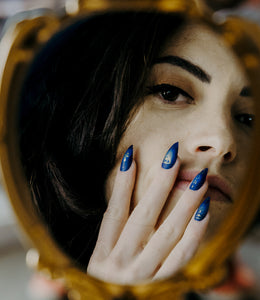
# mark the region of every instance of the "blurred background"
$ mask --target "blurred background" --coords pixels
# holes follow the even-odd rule
[[[22,241],[21,233],[17,224],[3,187],[2,181],[0,178],[0,300],[46,300],[65,299],[64,292],[59,284],[54,285],[40,276],[26,266],[26,254],[27,250]],[[210,294],[205,299],[216,299],[236,300],[243,299],[245,300],[260,299],[260,227],[256,226],[250,233],[239,249],[237,255],[242,272],[238,277],[245,289],[249,289],[253,286],[253,291],[240,294],[235,287],[231,288],[230,286],[220,290],[218,294]],[[18,13],[29,10],[43,8],[47,8],[54,11],[58,14],[63,14],[66,0],[0,0],[0,36],[7,19]],[[207,2],[216,10],[215,17],[219,19],[224,18],[228,15],[233,14],[242,16],[260,24],[260,0],[242,1],[224,1],[226,0],[214,1],[208,0]]]

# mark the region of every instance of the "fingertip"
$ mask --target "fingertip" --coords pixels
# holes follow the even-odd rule
[[[210,219],[210,213],[208,212],[205,217],[201,220],[199,221],[195,220],[195,217],[194,220],[195,222],[201,224],[202,226],[202,223],[204,227],[207,227],[208,224]]]
[[[197,221],[202,221],[207,215],[209,210],[210,202],[210,197],[207,197],[200,205],[197,210],[195,214],[194,219]]]
[[[162,162],[161,167],[164,169],[171,169],[174,165],[177,159],[178,153],[179,143],[177,142],[171,146],[164,157],[163,161]]]
[[[179,156],[178,156],[175,163],[174,167],[178,169],[179,169],[179,168],[181,164],[181,160]]]
[[[181,158],[177,157],[175,162],[173,166],[170,168],[166,168],[162,167],[162,164],[160,167],[160,172],[164,174],[174,173],[178,172],[181,164],[180,159]]]
[[[132,163],[130,167],[127,171],[127,174],[128,172],[131,177],[131,175],[135,175],[137,166],[136,167],[136,162],[133,158]]]
[[[134,159],[132,157],[131,164],[125,171],[121,171],[121,166],[117,166],[113,171],[108,177],[106,184],[108,186],[110,185],[111,187],[108,194],[110,199],[115,197],[115,196],[118,192],[123,197],[125,192],[126,194],[128,190],[132,190],[135,181],[136,167],[136,163]]]
[[[129,176],[130,173],[135,173],[136,171],[136,161],[133,159],[135,158],[133,158],[130,166],[124,171],[121,170],[121,165],[118,167],[117,172],[117,176]]]
[[[117,202],[121,204],[125,201],[122,200],[125,199],[128,203],[128,200],[130,200],[132,192],[134,187],[136,170],[136,164],[134,160],[133,160],[131,164],[131,165],[127,171],[121,171],[119,167],[117,170],[117,173],[114,179],[113,187],[111,192],[110,195],[110,202],[112,198],[113,200],[114,198],[113,202]]]
[[[122,159],[120,167],[120,171],[122,172],[126,172],[131,167],[133,159],[133,145],[131,145],[126,151]]]
[[[206,181],[207,174],[208,172],[208,168],[203,169],[200,173],[198,173],[192,181],[189,187],[189,189],[193,190],[194,191],[198,190],[203,186]]]
[[[208,212],[204,219],[206,224],[207,223],[208,223],[210,219],[211,214],[209,213],[211,212]]]

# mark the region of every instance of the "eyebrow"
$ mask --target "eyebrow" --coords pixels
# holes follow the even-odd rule
[[[252,96],[252,92],[250,88],[249,87],[245,87],[241,90],[240,95],[240,96],[247,97],[251,97]]]
[[[163,56],[165,57],[160,57],[155,60],[154,64],[167,63],[176,66],[180,67],[193,75],[203,82],[210,83],[211,81],[211,77],[208,73],[203,70],[198,66],[194,64],[189,61],[178,56]]]

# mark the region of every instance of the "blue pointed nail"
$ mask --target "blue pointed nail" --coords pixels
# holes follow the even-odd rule
[[[198,208],[194,218],[197,221],[202,221],[204,219],[208,212],[209,208],[210,201],[210,197],[207,197],[200,205]]]
[[[170,169],[175,163],[177,159],[178,151],[178,147],[179,143],[177,142],[174,144],[173,144],[167,152],[164,158],[161,166],[165,169]]]
[[[200,188],[204,183],[205,182],[208,170],[208,168],[206,168],[202,170],[193,180],[189,188],[192,190],[196,190],[200,189]]]
[[[120,171],[124,171],[123,172],[127,171],[130,167],[132,163],[133,157],[133,145],[131,145],[127,150],[124,155],[121,162]]]

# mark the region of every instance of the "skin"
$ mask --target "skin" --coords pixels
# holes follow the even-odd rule
[[[235,194],[243,179],[243,173],[246,167],[252,135],[251,116],[254,112],[253,101],[249,95],[248,82],[235,56],[218,36],[204,25],[192,24],[186,26],[180,33],[169,40],[160,55],[158,62],[153,65],[147,83],[147,93],[132,119],[118,147],[117,162],[107,179],[106,188],[108,203],[108,209],[104,216],[97,244],[88,268],[89,274],[103,280],[124,284],[131,284],[139,281],[160,279],[173,275],[190,260],[203,242],[212,236],[223,221],[235,202]],[[179,141],[179,158],[173,167],[168,170],[161,169],[161,163],[170,145]],[[188,186],[193,177],[207,166],[208,170],[208,179],[198,191],[191,191]],[[128,172],[120,172],[119,167],[123,154],[130,145],[134,145],[134,160]],[[193,215],[206,196],[211,196],[210,211],[202,221],[195,221]],[[203,77],[188,64],[176,65],[176,55],[203,70]]]

